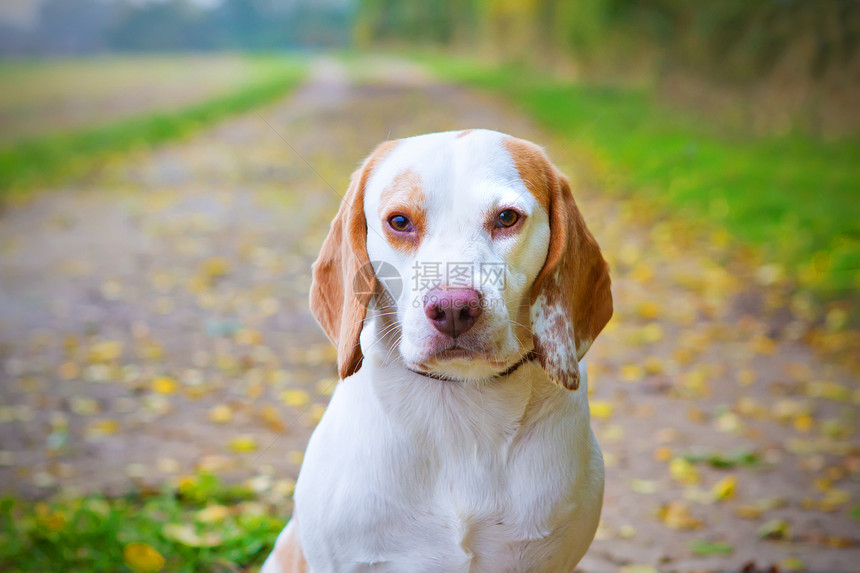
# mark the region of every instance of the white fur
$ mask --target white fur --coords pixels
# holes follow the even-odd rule
[[[403,291],[394,302],[370,309],[360,338],[365,361],[358,372],[340,383],[309,443],[294,495],[298,540],[312,572],[390,571],[411,573],[450,571],[498,573],[508,571],[571,572],[592,541],[599,520],[603,491],[603,457],[590,427],[585,364],[580,362],[581,388],[573,393],[552,383],[537,362],[528,363],[504,378],[492,378],[531,349],[531,340],[516,323],[547,252],[549,239],[548,213],[525,188],[498,132],[476,131],[459,139],[454,132],[405,139],[374,171],[365,193],[369,259],[393,264],[403,275]],[[471,360],[427,360],[443,341],[416,304],[427,290],[416,287],[412,273],[416,261],[501,262],[507,266],[506,288],[482,287],[485,311],[470,333],[470,343],[487,351]],[[379,214],[381,191],[407,167],[421,175],[429,228],[416,252],[395,251],[385,239]],[[482,214],[504,206],[515,206],[529,216],[518,235],[494,241],[483,227]],[[436,380],[406,370],[421,363],[437,374],[457,377],[456,383]],[[532,319],[545,320],[545,310],[532,308]],[[264,571],[278,573],[272,558]]]

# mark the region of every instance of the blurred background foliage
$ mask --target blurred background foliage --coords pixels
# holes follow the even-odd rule
[[[450,47],[508,63],[527,64],[548,71],[584,77],[653,83],[678,100],[693,99],[698,107],[736,107],[740,99],[757,98],[750,106],[760,113],[744,117],[738,122],[748,126],[750,118],[765,131],[799,128],[816,133],[856,133],[860,125],[854,99],[860,74],[860,4],[851,0],[727,0],[716,2],[688,2],[681,0],[584,0],[573,2],[562,0],[433,0],[411,3],[394,0],[362,0],[356,16],[355,38],[358,45],[415,45]]]
[[[224,0],[220,2],[197,2],[193,0],[160,0],[139,2],[119,0],[47,0],[36,4],[30,18],[33,24],[25,28],[8,24],[0,27],[0,51],[9,54],[89,54],[110,51],[141,51],[158,52],[231,50],[267,50],[296,48],[346,46],[349,42],[354,8],[349,1],[317,0],[311,2],[268,0]]]
[[[855,113],[854,89],[860,79],[860,4],[853,0],[723,0],[716,2],[688,2],[681,0],[433,0],[406,2],[399,0],[46,0],[31,4],[25,26],[0,22],[0,53],[8,55],[90,54],[109,51],[156,52],[372,47],[442,48],[460,53],[476,54],[501,62],[526,64],[558,74],[650,83],[678,103],[731,115],[730,122],[765,132],[799,129],[819,135],[852,135],[860,129],[860,114]]]

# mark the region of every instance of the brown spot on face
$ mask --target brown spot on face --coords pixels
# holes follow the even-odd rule
[[[426,212],[424,206],[425,198],[421,179],[417,172],[411,169],[407,169],[397,175],[382,192],[380,198],[379,214],[386,237],[395,249],[405,252],[413,252],[418,246],[423,233],[426,229]],[[408,233],[399,232],[392,229],[388,223],[388,219],[395,215],[401,215],[408,218],[414,228],[414,232]]]
[[[554,168],[547,157],[542,148],[531,142],[521,139],[507,136],[503,141],[503,145],[510,154],[517,170],[527,189],[535,196],[538,201],[549,213],[551,184],[555,176],[553,172]]]
[[[457,137],[458,139],[464,137],[473,131],[475,130],[471,129],[465,129],[458,133]]]

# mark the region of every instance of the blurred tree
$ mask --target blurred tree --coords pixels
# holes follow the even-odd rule
[[[41,53],[67,52],[78,53],[89,53],[105,49],[107,44],[104,34],[114,13],[114,7],[101,0],[47,0],[40,8],[37,26],[31,33],[32,40],[28,43],[32,50]]]
[[[138,4],[123,4],[117,17],[106,35],[109,45],[113,48],[126,51],[157,51],[204,50],[218,47],[222,44],[223,32],[218,29],[208,11],[186,0],[169,0],[164,2],[157,2]]]
[[[817,76],[836,66],[844,67],[857,60],[860,49],[860,2],[853,0],[723,0],[716,2],[691,2],[684,0],[427,0],[423,2],[408,2],[400,0],[359,0],[356,36],[359,43],[365,45],[376,41],[452,45],[486,46],[495,54],[510,60],[552,60],[554,56],[573,56],[586,60],[595,55],[621,49],[631,56],[646,46],[658,53],[667,66],[686,65],[729,79],[748,81],[768,72],[786,58],[802,58],[810,75]]]
[[[194,0],[46,0],[41,8],[36,26],[32,30],[12,29],[8,37],[0,38],[0,54],[22,53],[73,54],[110,50],[133,51],[195,51],[219,49],[261,50],[283,49],[307,46],[343,46],[349,43],[353,27],[354,6],[350,0],[292,0],[223,0],[211,7]],[[437,35],[445,32],[447,19],[441,18],[434,26]],[[425,16],[435,14],[433,7],[423,8]],[[447,0],[431,0],[439,6]]]

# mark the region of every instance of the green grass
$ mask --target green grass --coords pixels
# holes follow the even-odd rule
[[[777,263],[802,287],[827,300],[848,298],[860,285],[860,145],[856,140],[822,141],[798,134],[775,137],[759,137],[727,132],[717,125],[661,105],[648,91],[559,81],[539,75],[533,71],[510,67],[490,67],[467,61],[434,57],[421,60],[442,77],[498,93],[508,98],[574,148],[588,156],[604,189],[644,197],[673,215],[727,230],[738,242],[754,246],[766,261]]]
[[[119,154],[152,146],[185,136],[235,113],[246,111],[281,97],[300,82],[304,75],[305,65],[297,60],[282,58],[274,65],[266,67],[266,72],[261,78],[241,86],[233,91],[175,111],[151,113],[120,120],[102,126],[80,129],[28,139],[0,148],[0,199],[25,192],[37,186],[42,186],[87,173],[107,158]]]
[[[254,493],[240,486],[225,486],[212,475],[204,474],[185,480],[176,488],[167,487],[158,493],[145,494],[141,493],[114,498],[95,495],[81,498],[49,501],[25,501],[8,498],[0,500],[0,570],[7,572],[54,571],[79,572],[160,570],[159,563],[165,570],[194,572],[217,571],[236,571],[238,567],[259,566],[271,550],[278,533],[284,526],[287,516],[282,514],[288,508],[258,501]]]
[[[27,138],[86,127],[93,127],[133,116],[179,109],[237,91],[237,87],[247,86],[266,78],[284,66],[282,57],[225,53],[167,55],[105,54],[91,57],[0,60],[0,80],[4,88],[0,93],[0,145]]]

